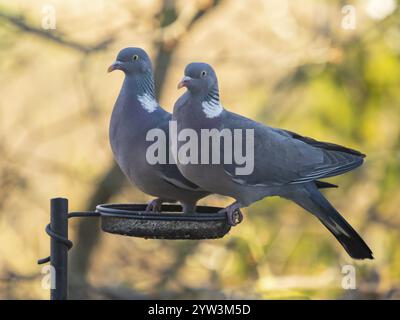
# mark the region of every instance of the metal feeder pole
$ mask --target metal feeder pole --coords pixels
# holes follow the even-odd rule
[[[51,284],[50,298],[52,300],[66,300],[68,297],[68,247],[63,243],[51,236],[50,249],[50,263],[53,268],[54,266],[55,275],[55,279],[52,277],[56,282]],[[53,198],[50,203],[51,207],[50,216],[50,229],[56,234],[68,240],[68,199],[62,198]]]

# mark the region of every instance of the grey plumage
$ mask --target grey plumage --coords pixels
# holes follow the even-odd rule
[[[110,142],[115,158],[121,169],[131,182],[137,186],[143,192],[159,198],[153,201],[148,208],[158,212],[162,202],[171,202],[180,201],[183,206],[185,212],[193,212],[197,201],[209,194],[193,183],[184,178],[177,168],[175,164],[149,164],[146,158],[146,150],[153,143],[145,140],[148,131],[155,128],[162,129],[168,138],[168,125],[172,115],[167,112],[156,102],[151,62],[145,51],[139,48],[126,48],[120,51],[115,62],[109,67],[108,71],[119,70],[123,71],[125,75],[124,81],[112,113],[109,131]],[[166,145],[167,153],[170,146]]]
[[[178,99],[174,107],[173,119],[177,121],[179,131],[186,128],[194,129],[200,135],[200,129],[244,129],[254,129],[254,171],[248,175],[239,175],[235,173],[236,164],[183,164],[178,162],[178,167],[184,176],[201,187],[214,193],[232,197],[237,201],[226,208],[228,215],[239,208],[248,206],[254,202],[269,196],[279,196],[293,201],[316,216],[334,235],[350,255],[357,259],[372,258],[372,252],[357,233],[322,195],[318,188],[333,186],[317,180],[342,174],[361,165],[365,156],[359,152],[345,147],[330,143],[322,142],[288,131],[270,127],[226,110],[220,104],[219,98],[217,77],[212,67],[204,63],[192,63],[185,68],[185,76],[177,88],[185,86],[188,90]],[[184,143],[178,143],[178,147]]]

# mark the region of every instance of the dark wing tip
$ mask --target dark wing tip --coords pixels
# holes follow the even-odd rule
[[[327,150],[336,151],[351,154],[365,159],[366,155],[354,149],[346,147],[333,143],[315,140],[315,139],[309,137],[303,136],[294,132],[288,130],[284,130],[284,131],[292,136],[292,138],[296,139],[313,146],[319,148]]]
[[[318,189],[333,188],[338,188],[338,185],[332,184],[324,181],[316,180],[314,181]]]

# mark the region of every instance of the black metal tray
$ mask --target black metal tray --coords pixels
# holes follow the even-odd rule
[[[215,239],[220,238],[227,234],[231,228],[225,213],[218,213],[223,208],[203,206],[197,206],[196,213],[190,214],[183,214],[181,205],[162,205],[162,212],[145,212],[146,204],[103,204],[97,206],[96,211],[101,215],[101,224],[102,230],[109,233],[130,236],[152,239]]]

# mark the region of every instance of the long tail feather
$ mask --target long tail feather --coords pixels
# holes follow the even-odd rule
[[[350,256],[355,259],[373,259],[372,251],[356,231],[351,226],[320,192],[314,184],[308,184],[304,186],[305,188],[305,192],[298,193],[292,200],[305,209],[315,215],[336,238],[341,244]]]

